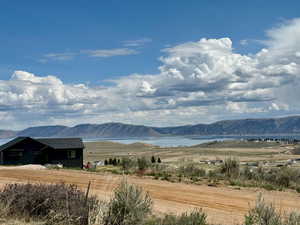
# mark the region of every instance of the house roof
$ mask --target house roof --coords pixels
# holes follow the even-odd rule
[[[84,148],[84,146],[81,138],[38,138],[22,137],[18,137],[1,146],[0,147],[0,151],[1,151],[10,147],[26,139],[31,139],[38,142],[50,147],[50,148],[57,149],[80,149]]]
[[[38,139],[34,139],[41,143],[46,145],[54,149],[80,149],[84,148],[84,146],[81,138],[42,138]]]
[[[0,146],[0,151],[1,151],[14,145],[28,138],[29,137],[18,137]]]

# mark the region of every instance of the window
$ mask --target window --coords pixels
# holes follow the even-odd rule
[[[76,157],[76,150],[72,150],[68,151],[68,159],[75,159]]]

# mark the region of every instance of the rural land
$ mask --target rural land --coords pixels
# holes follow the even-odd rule
[[[223,224],[227,225],[244,224],[245,216],[255,205],[260,197],[268,204],[272,205],[276,211],[284,215],[300,210],[299,202],[300,182],[299,178],[300,164],[300,147],[299,143],[286,140],[254,139],[247,140],[214,141],[193,146],[173,147],[162,147],[139,142],[131,144],[124,144],[106,141],[85,142],[84,159],[84,164],[88,166],[83,170],[72,168],[47,167],[35,165],[21,166],[2,166],[0,170],[1,188],[11,183],[24,184],[62,184],[75,185],[84,193],[89,187],[90,195],[94,195],[102,201],[107,202],[114,196],[114,192],[125,179],[128,184],[140,187],[151,196],[153,203],[152,214],[159,218],[165,215],[180,215],[188,212],[192,212],[196,209],[201,210],[207,215],[206,221],[210,224]],[[6,219],[3,224],[10,223]]]

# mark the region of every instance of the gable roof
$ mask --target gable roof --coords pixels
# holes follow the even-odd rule
[[[30,137],[18,137],[0,146],[0,151],[1,151],[14,145]]]
[[[54,149],[80,149],[84,148],[84,146],[81,138],[42,138],[38,139],[34,139],[41,143],[46,145]]]
[[[64,149],[83,149],[84,147],[83,143],[81,138],[41,138],[37,139],[28,137],[18,137],[14,139],[1,146],[0,147],[0,151],[1,151],[10,147],[24,140],[29,139],[38,142],[47,146],[51,148],[59,150],[59,149],[63,150]]]

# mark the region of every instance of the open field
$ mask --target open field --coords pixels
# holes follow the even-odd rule
[[[154,210],[155,214],[160,215],[167,213],[172,213],[177,214],[197,208],[202,208],[208,215],[208,221],[214,224],[235,225],[244,221],[244,216],[253,205],[259,194],[261,193],[267,202],[273,203],[280,212],[289,212],[292,210],[300,211],[300,194],[294,190],[288,189],[281,191],[268,191],[264,189],[254,187],[250,188],[228,186],[228,183],[221,182],[216,187],[208,186],[206,182],[195,184],[188,182],[174,183],[145,176],[129,175],[127,178],[129,182],[143,187],[145,191],[148,191],[154,202]],[[122,156],[131,156],[136,157],[145,156],[149,158],[152,156],[158,156],[162,159],[163,163],[172,167],[177,167],[182,163],[210,159],[224,159],[229,156],[238,158],[242,162],[265,161],[272,161],[277,162],[294,158],[300,158],[299,155],[290,154],[295,146],[291,145],[281,145],[277,143],[244,143],[232,141],[227,141],[187,147],[163,148],[141,143],[130,144],[128,145],[110,142],[87,142],[84,156],[85,162],[90,161],[102,160],[110,158],[122,158]],[[123,177],[122,175],[118,175],[107,172],[107,168],[116,169],[121,168],[110,165],[98,168],[98,172],[89,172],[81,170],[59,169],[61,170],[48,169],[35,165],[21,167],[15,167],[9,166],[0,168],[0,187],[8,183],[20,182],[21,183],[55,183],[64,182],[70,184],[74,184],[85,190],[90,180],[91,182],[91,191],[101,199],[105,200],[109,200],[115,187],[119,184]],[[200,164],[206,169],[213,169],[213,165]]]
[[[132,177],[128,177],[129,182],[142,186],[145,190],[149,192],[154,201],[154,210],[157,214],[169,212],[178,213],[198,207],[204,209],[208,214],[209,221],[215,223],[230,224],[234,224],[243,220],[243,216],[254,202],[261,191],[266,200],[273,202],[280,211],[295,209],[300,210],[300,206],[298,203],[300,200],[300,196],[294,192],[283,192],[267,191],[256,189],[249,189],[243,188],[239,190],[229,187],[211,187],[203,185],[195,185],[169,182],[130,176]],[[91,191],[100,198],[106,200],[110,198],[113,188],[122,180],[122,176],[109,174],[100,174],[81,171],[69,170],[19,170],[12,169],[8,170],[0,170],[0,185],[11,182],[36,182],[51,183],[64,182],[77,185],[81,188],[85,189],[89,181],[92,181]]]
[[[175,163],[184,159],[196,161],[210,159],[223,159],[230,156],[239,158],[240,162],[247,161],[260,161],[267,160],[272,161],[285,160],[295,158],[300,158],[299,155],[294,155],[289,152],[295,146],[289,145],[281,145],[277,143],[268,143],[264,142],[262,143],[248,142],[230,141],[213,143],[187,147],[159,147],[141,143],[129,144],[128,145],[124,144],[102,141],[104,142],[85,142],[85,161],[103,160],[110,157],[135,156],[144,156],[151,157],[152,155],[161,157],[164,162]]]

